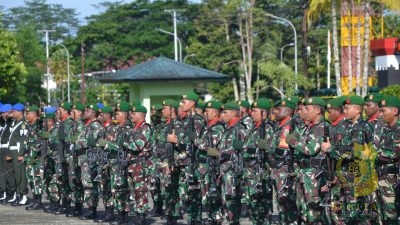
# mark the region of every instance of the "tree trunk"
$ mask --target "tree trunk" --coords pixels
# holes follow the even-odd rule
[[[361,33],[360,29],[361,25],[360,16],[362,15],[358,15],[357,30],[357,40],[356,59],[356,95],[360,96],[360,89],[361,67]]]
[[[353,81],[352,58],[352,23],[351,19],[352,17],[353,1],[350,1],[349,7],[350,5],[350,7],[348,15],[349,16],[348,27],[349,32],[348,41],[349,41],[348,48],[348,69],[349,89],[349,93],[352,93],[353,91]]]
[[[369,0],[366,0],[365,7],[365,12],[364,39],[363,59],[363,75],[362,94],[361,92],[362,97],[366,97],[368,89],[369,63],[369,49],[370,29],[370,9]]]
[[[333,36],[333,45],[334,59],[335,75],[336,81],[337,95],[340,96],[342,95],[341,84],[340,62],[339,56],[338,37],[337,18],[336,6],[336,2],[337,1],[333,0],[331,1],[332,19],[333,32],[332,30]]]
[[[316,76],[317,84],[317,90],[320,90],[321,84],[319,69],[320,65],[320,57],[319,53],[320,55],[319,51],[317,51],[316,55],[317,65],[317,69],[318,67]]]
[[[303,38],[303,42],[302,44],[303,48],[302,54],[303,52],[303,73],[305,78],[307,79],[308,77],[308,54],[307,50],[308,44],[308,28],[307,21],[308,9],[305,9],[304,11],[302,23]],[[306,90],[305,97],[307,98],[309,94],[308,90]]]
[[[232,78],[233,89],[234,91],[235,101],[238,101],[239,99],[239,93],[238,88],[237,81],[235,77]]]

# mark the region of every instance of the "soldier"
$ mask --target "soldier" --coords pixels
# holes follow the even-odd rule
[[[14,197],[7,202],[12,204],[13,206],[24,205],[27,203],[27,199],[26,195],[28,192],[27,184],[27,180],[25,175],[26,167],[24,160],[24,156],[25,146],[28,130],[28,126],[24,119],[24,108],[25,110],[24,104],[18,103],[12,106],[11,114],[14,120],[10,128],[11,134],[10,132],[9,141],[8,151],[6,154],[6,160],[12,162],[13,173],[9,173],[7,176],[9,181],[11,193],[14,193]],[[18,198],[16,197],[18,194]]]
[[[26,171],[26,175],[29,184],[33,193],[33,201],[25,208],[28,210],[36,210],[41,209],[42,205],[43,181],[43,167],[42,163],[44,162],[42,159],[44,156],[46,148],[42,152],[42,144],[41,138],[38,137],[39,132],[42,130],[43,122],[39,120],[39,108],[34,105],[26,108],[26,118],[28,125],[28,130],[26,148],[25,153]]]
[[[251,130],[253,125],[253,121],[251,115],[251,109],[250,103],[246,100],[241,100],[237,102],[240,107],[240,122],[245,125],[245,126],[248,132],[249,131]]]
[[[180,169],[177,165],[175,158],[178,158],[178,150],[175,144],[168,141],[167,136],[174,133],[181,133],[182,124],[178,118],[177,112],[179,105],[177,101],[172,99],[167,99],[163,101],[163,106],[162,113],[165,120],[163,124],[163,129],[155,136],[156,146],[155,152],[159,162],[157,166],[160,171],[161,189],[164,201],[165,201],[165,214],[167,218],[167,225],[176,225],[178,217],[180,216],[180,210],[181,206],[179,202],[179,193],[178,195]]]
[[[111,170],[109,156],[108,158],[109,153],[102,147],[103,158],[99,161],[103,160],[104,162],[99,170],[100,172],[100,189],[102,192],[102,197],[105,210],[104,216],[98,218],[95,222],[110,222],[115,219],[114,214],[114,208],[111,190]],[[99,115],[98,120],[103,124],[102,139],[106,138],[108,135],[115,136],[117,127],[112,121],[113,115],[113,111],[111,106],[105,106],[101,109],[99,109]]]
[[[199,175],[200,188],[202,197],[202,206],[206,209],[208,216],[208,220],[210,225],[222,224],[221,206],[222,207],[220,188],[217,181],[219,174],[219,166],[218,159],[213,157],[207,156],[207,149],[211,147],[212,148],[218,145],[225,129],[223,124],[219,121],[221,108],[222,104],[216,100],[211,100],[205,104],[205,116],[207,120],[207,127],[200,136],[197,136],[195,132],[187,131],[187,135],[198,149],[198,164],[197,172]]]
[[[383,134],[383,130],[385,126],[385,124],[383,120],[379,115],[380,115],[379,102],[383,99],[383,95],[382,95],[378,93],[374,93],[376,94],[371,94],[366,96],[364,99],[365,104],[363,105],[365,116],[366,114],[366,120],[372,127],[374,133],[373,135],[374,141],[372,142],[376,145],[378,144]]]
[[[5,159],[8,148],[8,142],[11,131],[10,126],[11,128],[12,122],[12,118],[10,114],[12,107],[10,104],[3,104],[0,108],[1,118],[2,122],[0,130],[0,170],[1,168],[0,175],[0,201],[3,205],[8,201],[10,196],[7,196],[7,194],[14,194],[12,193],[8,193],[10,184],[10,180],[7,179],[7,173],[13,173],[12,168],[12,163]]]
[[[82,118],[85,108],[82,103],[77,103],[72,106],[71,115],[72,120],[73,119],[74,123],[71,134],[71,138],[74,142],[71,148],[71,154],[67,160],[68,166],[69,182],[71,190],[74,196],[74,210],[69,210],[66,214],[67,217],[76,217],[81,216],[83,207],[83,201],[84,193],[83,186],[81,178],[81,168],[78,162],[78,156],[79,146],[75,145],[79,135],[84,131],[85,127],[84,122]]]
[[[137,224],[146,225],[146,216],[147,212],[150,208],[148,198],[148,184],[149,180],[147,168],[151,153],[151,146],[152,130],[150,125],[145,120],[147,110],[144,106],[138,105],[132,107],[131,115],[131,119],[135,126],[129,135],[129,139],[122,144],[127,149],[129,161],[128,174],[128,181],[132,189],[132,195],[134,199],[136,212]]]
[[[242,190],[243,190],[245,198],[249,208],[251,221],[255,225],[260,225],[264,223],[266,215],[272,209],[270,200],[268,198],[272,191],[268,181],[269,179],[269,171],[265,164],[266,160],[264,157],[264,148],[272,139],[274,134],[274,128],[272,122],[268,121],[267,120],[271,106],[267,99],[260,98],[252,104],[252,111],[251,115],[254,122],[253,128],[250,132],[246,143],[247,147],[243,152],[244,165],[243,184]],[[259,149],[261,145],[263,149]]]
[[[380,220],[384,225],[399,224],[399,216],[396,212],[396,208],[395,204],[399,202],[400,184],[399,174],[400,158],[400,125],[399,116],[400,100],[394,96],[385,96],[379,104],[382,117],[386,125],[383,134],[377,147],[378,155],[376,168],[378,175],[378,187],[377,192]]]
[[[98,149],[96,145],[97,139],[99,139],[101,134],[102,126],[97,119],[99,110],[98,106],[95,104],[87,104],[83,117],[85,121],[85,129],[80,133],[77,141],[76,142],[77,147],[79,150],[79,155],[78,157],[81,168],[82,175],[82,182],[84,190],[84,201],[88,205],[89,211],[81,216],[80,219],[89,220],[93,220],[97,218],[97,209],[99,198],[99,182],[93,180],[97,177],[98,155]]]
[[[199,116],[205,117],[204,113],[205,109],[205,105],[204,102],[200,101],[199,101],[196,106],[196,114],[201,115]]]
[[[293,132],[295,128],[295,122],[292,118],[296,108],[297,103],[286,100],[281,100],[275,106],[274,114],[276,121],[274,133],[272,140],[266,143],[260,143],[259,145],[264,144],[264,149],[266,149],[268,160],[271,170],[271,177],[275,194],[275,201],[278,205],[277,206],[279,213],[279,218],[271,218],[271,222],[276,223],[289,224],[293,224],[297,222],[298,214],[296,206],[295,181],[294,176],[294,168],[293,166],[294,156],[293,152],[285,140],[286,136]]]
[[[116,104],[115,111],[115,117],[117,125],[116,132],[108,133],[105,139],[100,138],[96,143],[105,150],[109,152],[109,162],[111,169],[110,173],[111,175],[111,190],[114,207],[118,210],[118,215],[117,220],[110,223],[115,225],[127,223],[127,215],[130,210],[128,201],[129,197],[129,188],[127,178],[127,169],[128,163],[127,152],[123,145],[127,138],[132,128],[132,123],[128,119],[128,114],[130,110],[130,104],[122,101]]]
[[[234,102],[228,102],[222,106],[222,113],[221,118],[227,127],[223,134],[219,145],[215,147],[209,147],[207,150],[207,155],[220,158],[220,173],[222,197],[226,215],[229,224],[234,225],[239,224],[240,214],[239,210],[241,197],[240,188],[241,179],[243,171],[242,151],[245,149],[244,142],[247,138],[246,128],[240,121],[240,109],[238,104]]]

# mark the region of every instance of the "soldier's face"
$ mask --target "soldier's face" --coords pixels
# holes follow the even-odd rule
[[[36,121],[38,117],[36,112],[27,112],[26,114],[26,118],[29,123],[32,123]]]
[[[191,111],[191,110],[194,106],[194,101],[185,99],[183,99],[182,101],[181,99],[180,106],[181,110],[184,112],[186,112]]]
[[[54,120],[52,119],[46,119],[46,125],[49,130],[54,124]]]
[[[297,112],[300,118],[304,120],[305,118],[306,120],[306,107],[304,105],[300,104],[298,107],[298,108]]]
[[[284,119],[289,116],[288,109],[285,107],[276,107],[274,110],[275,119],[278,121],[282,121]]]
[[[79,110],[73,109],[71,113],[71,115],[74,121],[75,119],[75,121],[81,118],[82,116],[82,112]]]
[[[321,113],[320,114],[320,109],[318,107],[311,105],[307,105],[306,107],[305,105],[306,111],[306,119],[311,122],[316,122],[316,121]]]
[[[121,124],[125,122],[126,122],[127,116],[126,112],[123,112],[117,111],[115,117],[118,123]]]
[[[169,118],[171,113],[172,107],[168,106],[163,106],[162,112],[162,116],[165,118]]]
[[[228,123],[237,115],[237,111],[233,110],[223,110],[221,114],[221,119],[224,121],[222,122]]]
[[[331,108],[327,110],[328,113],[328,117],[331,122],[333,122],[337,120],[341,115],[341,112],[340,111],[336,109]]]
[[[207,121],[211,121],[215,119],[215,118],[219,118],[219,114],[217,109],[210,108],[206,108],[205,111],[205,115],[207,119]]]
[[[380,110],[380,115],[383,119],[385,123],[390,124],[397,119],[398,113],[398,109],[394,107],[382,107]]]
[[[378,104],[377,104],[373,102],[366,102],[364,106],[364,111],[367,117],[369,118],[376,114],[378,111],[379,113],[379,108]]]
[[[266,113],[265,110],[263,110],[259,108],[253,108],[252,113],[251,111],[251,116],[254,122],[259,122],[266,117]],[[264,117],[264,118],[261,117],[265,116]]]
[[[345,104],[344,107],[344,112],[346,119],[351,119],[349,120],[356,118],[359,114],[360,116],[361,111],[360,107],[362,106],[355,105]]]

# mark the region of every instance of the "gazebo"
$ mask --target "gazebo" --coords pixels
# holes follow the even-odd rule
[[[172,60],[164,57],[157,57],[124,70],[120,70],[116,72],[103,75],[99,79],[101,83],[130,83],[129,97],[129,101],[141,101],[139,102],[149,110],[152,104],[161,103],[163,99],[170,98],[178,99],[181,95],[193,90],[193,84],[197,82],[221,82],[227,80],[227,76],[223,74]],[[149,112],[146,119],[149,121]]]

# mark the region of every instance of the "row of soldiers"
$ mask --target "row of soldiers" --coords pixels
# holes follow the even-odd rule
[[[0,106],[0,111],[4,120],[0,136],[2,160],[0,167],[0,201],[21,205],[27,204],[27,184],[32,188],[33,200],[27,209],[41,209],[42,194],[46,192],[52,205],[44,211],[114,224],[125,224],[129,211],[135,211],[138,223],[145,224],[149,209],[149,191],[154,202],[153,214],[165,216],[167,225],[175,225],[183,210],[187,214],[188,224],[202,224],[202,212],[208,213],[208,224],[221,224],[224,216],[229,224],[239,224],[241,211],[247,208],[253,224],[380,224],[398,224],[400,140],[398,113],[400,100],[394,96],[369,95],[364,99],[358,96],[341,97],[325,102],[322,98],[315,97],[301,100],[295,97],[283,99],[274,105],[267,99],[260,98],[251,105],[246,101],[222,103],[216,100],[208,101],[203,108],[204,114],[197,112],[199,96],[190,91],[178,101],[171,99],[164,100],[162,105],[152,108],[152,124],[145,123],[147,109],[141,105],[120,102],[113,108],[107,106],[100,108],[95,104],[84,105],[63,103],[54,112],[46,112],[43,123],[39,122],[39,108],[32,106],[26,108],[21,104]],[[97,217],[97,207],[101,196],[106,212],[104,217]],[[89,209],[86,214],[82,212],[84,202]],[[363,111],[368,119],[363,120]]]

